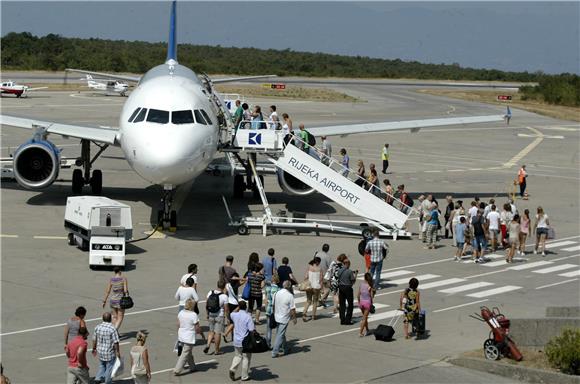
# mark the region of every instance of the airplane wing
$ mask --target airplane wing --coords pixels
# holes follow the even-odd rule
[[[247,76],[243,77],[225,78],[211,79],[212,83],[216,84],[220,83],[233,82],[248,80],[257,79],[268,78],[273,77],[277,77],[277,75],[261,75],[259,76]]]
[[[64,137],[71,137],[89,140],[112,145],[117,145],[118,141],[117,137],[118,133],[118,129],[64,124],[52,122],[48,122],[30,119],[4,115],[0,115],[0,124],[5,125],[28,129],[33,129],[37,127],[45,127],[48,133],[60,135]]]
[[[492,115],[490,116],[455,117],[449,118],[429,119],[402,121],[345,125],[341,125],[318,127],[308,128],[308,131],[315,136],[335,136],[339,135],[344,136],[351,134],[370,133],[410,129],[413,132],[418,132],[421,128],[430,127],[453,125],[481,123],[504,121],[504,115]]]
[[[122,80],[125,81],[136,82],[136,83],[140,81],[141,77],[128,76],[124,75],[113,74],[97,72],[77,69],[66,68],[65,71],[69,72],[73,72],[86,74],[100,76],[112,79]]]

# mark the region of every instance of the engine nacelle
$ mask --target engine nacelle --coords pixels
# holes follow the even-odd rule
[[[47,140],[42,140],[32,139],[19,147],[14,154],[13,163],[14,171],[14,175],[18,184],[28,189],[36,190],[45,188],[49,186],[55,181],[58,176],[60,168],[60,151],[54,144]]]
[[[298,195],[303,196],[311,194],[316,190],[306,184],[302,182],[290,174],[278,168],[277,171],[277,176],[278,182],[283,191],[289,194],[294,195]]]

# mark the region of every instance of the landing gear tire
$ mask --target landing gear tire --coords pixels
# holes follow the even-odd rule
[[[243,175],[234,175],[233,197],[239,199],[243,198],[244,192],[246,188]]]
[[[73,170],[72,183],[72,190],[73,194],[78,195],[82,194],[82,190],[84,185],[84,180],[82,170],[78,169]]]
[[[170,230],[171,230],[175,231],[177,228],[177,212],[174,210],[172,210],[170,214],[170,223],[169,221]]]
[[[102,191],[102,171],[100,170],[94,170],[93,173],[90,183],[93,196],[94,195],[101,195]]]
[[[249,234],[249,228],[245,225],[241,225],[237,227],[237,230],[238,234],[244,236]]]
[[[366,227],[364,229],[363,227],[362,234],[363,238],[367,239],[372,237],[372,232],[370,228]]]
[[[67,243],[69,246],[73,246],[76,245],[76,241],[75,240],[74,235],[73,233],[69,233],[67,237]]]

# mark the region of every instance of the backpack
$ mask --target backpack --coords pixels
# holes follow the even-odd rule
[[[218,294],[214,291],[212,289],[212,291],[206,302],[206,310],[208,314],[214,314],[219,312],[220,310],[220,302],[219,298],[220,294]]]
[[[315,146],[316,144],[316,140],[315,138],[310,132],[306,131],[308,139],[307,142],[309,146]]]

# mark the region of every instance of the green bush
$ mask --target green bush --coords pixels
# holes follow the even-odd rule
[[[553,366],[559,369],[564,373],[575,375],[580,375],[580,329],[569,329],[564,329],[560,336],[555,337],[550,341],[546,347],[546,354],[549,361]]]

